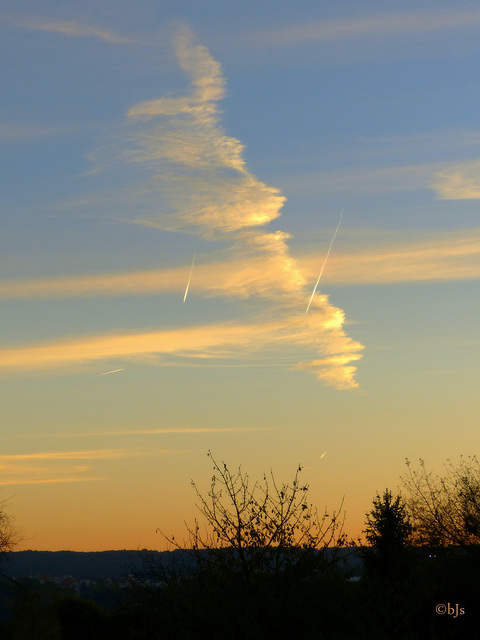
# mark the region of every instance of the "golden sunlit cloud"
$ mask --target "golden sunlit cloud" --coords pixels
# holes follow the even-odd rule
[[[109,295],[129,291],[136,294],[158,291],[188,291],[189,296],[196,294],[234,298],[260,297],[266,300],[263,311],[247,321],[183,328],[67,339],[3,349],[0,353],[0,370],[42,370],[110,360],[112,370],[119,367],[116,361],[147,359],[157,365],[164,356],[176,357],[243,358],[252,353],[266,353],[293,343],[312,350],[314,356],[357,355],[363,346],[349,338],[344,331],[345,313],[331,304],[326,295],[316,295],[311,302],[308,319],[300,319],[309,300],[314,282],[309,282],[298,263],[290,254],[287,232],[265,230],[266,225],[279,218],[286,199],[279,190],[260,181],[248,169],[243,156],[244,145],[238,140],[224,133],[217,102],[225,96],[225,83],[220,66],[205,47],[195,44],[191,33],[183,28],[176,39],[175,50],[179,64],[192,82],[186,95],[144,101],[128,109],[124,146],[114,145],[110,166],[128,168],[128,174],[141,175],[141,183],[124,187],[143,204],[137,222],[146,223],[167,231],[180,231],[197,234],[204,240],[223,244],[221,264],[196,264],[190,279],[188,269],[171,269],[164,271],[72,278],[24,283],[4,283],[0,285],[0,296],[44,297],[59,292],[63,295]],[[345,367],[346,380],[339,382],[339,365],[330,379],[327,366],[321,379],[339,388],[356,387],[351,367]]]
[[[154,174],[155,188],[168,198],[172,215],[161,216],[157,213],[147,221],[168,230],[193,228],[203,236],[208,238],[230,233],[254,226],[264,225],[278,217],[285,200],[278,190],[261,182],[249,172],[242,156],[244,147],[239,140],[225,135],[220,123],[217,102],[225,96],[225,84],[219,63],[212,58],[205,47],[194,44],[189,30],[183,29],[176,39],[176,53],[180,66],[191,78],[193,90],[190,95],[177,98],[168,97],[143,102],[130,108],[127,115],[136,127],[137,147],[126,156],[131,163],[141,163],[145,168],[150,167]]]
[[[246,345],[249,341],[247,327],[222,324],[201,327],[104,336],[96,336],[89,338],[67,340],[61,343],[57,341],[18,349],[0,351],[0,369],[29,369],[55,367],[100,360],[123,359],[134,359],[155,354],[183,353],[187,354],[196,350],[213,349],[220,346]],[[250,327],[253,332],[255,327]]]
[[[309,363],[299,363],[296,368],[302,370],[307,370],[312,372],[320,379],[332,384],[331,381],[336,380],[335,386],[340,389],[346,389],[354,387],[358,387],[354,379],[356,367],[347,365],[361,358],[361,354],[349,354],[344,356],[334,356],[317,360]]]
[[[148,214],[140,216],[138,222],[167,230],[183,231],[199,235],[202,239],[219,241],[227,245],[225,273],[212,272],[204,280],[203,291],[211,295],[246,297],[254,295],[266,298],[271,306],[269,312],[282,320],[278,325],[262,317],[244,326],[224,325],[202,345],[204,351],[220,348],[234,349],[240,347],[256,350],[277,344],[288,335],[295,333],[295,339],[325,354],[325,345],[341,354],[352,348],[356,354],[361,346],[349,339],[338,324],[331,325],[332,317],[345,319],[343,312],[332,306],[326,296],[317,296],[312,302],[316,322],[308,327],[308,337],[296,318],[297,311],[306,307],[311,291],[306,293],[309,285],[296,261],[290,255],[287,243],[289,235],[280,231],[265,231],[264,227],[279,217],[286,199],[279,190],[260,181],[248,169],[243,156],[244,146],[238,139],[225,135],[217,103],[225,96],[225,83],[220,66],[205,47],[195,44],[191,33],[183,28],[176,38],[175,49],[179,65],[190,78],[192,87],[187,94],[179,97],[163,97],[142,102],[131,107],[127,114],[131,133],[128,146],[121,155],[126,166],[140,168],[142,177],[150,173],[150,182],[143,182],[137,193],[143,204],[147,203]],[[181,333],[185,341],[183,352],[199,352],[201,339],[197,344],[194,337],[204,335],[208,328],[196,328]],[[185,293],[201,292],[198,276],[200,269],[196,266],[192,282],[184,276],[183,285]],[[349,369],[347,386],[355,386]],[[330,382],[338,387],[336,375]],[[176,346],[168,352],[181,352]]]
[[[274,299],[285,293],[294,292],[306,282],[299,266],[298,271],[292,272],[294,260],[288,256],[285,240],[289,235],[278,232],[273,234],[264,234],[255,238],[256,246],[251,248],[250,254],[208,263],[195,264],[191,294],[245,298],[256,296]],[[178,293],[184,295],[186,284],[189,278],[190,266],[136,272],[26,280],[0,282],[0,298],[30,298],[106,296],[129,295],[137,296],[161,293]]]
[[[211,355],[217,353],[217,357],[226,357],[273,348],[294,342],[299,346],[314,347],[327,354],[357,354],[364,347],[347,337],[342,328],[344,317],[343,311],[330,306],[323,296],[319,296],[318,308],[306,317],[303,311],[289,318],[288,324],[280,318],[272,321],[254,324],[221,324],[135,334],[100,336],[78,340],[50,343],[0,351],[0,370],[38,370],[69,366],[101,360],[126,360],[157,356],[175,355],[188,358],[207,348]],[[328,381],[330,365],[323,368],[322,380]],[[339,367],[337,363],[334,378],[335,386],[339,386]],[[348,367],[348,385],[343,384],[342,388],[355,385]]]

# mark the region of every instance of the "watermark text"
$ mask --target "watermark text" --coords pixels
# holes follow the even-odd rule
[[[457,618],[457,617],[465,614],[465,608],[460,606],[458,603],[448,603],[444,604],[442,603],[438,603],[435,608],[436,613],[440,615],[445,615],[453,616],[453,618]]]

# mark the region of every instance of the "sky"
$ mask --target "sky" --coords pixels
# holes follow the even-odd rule
[[[3,64],[0,128],[2,192],[0,222],[0,405],[0,496],[22,530],[21,549],[94,551],[106,549],[167,548],[160,531],[181,538],[197,514],[191,480],[206,493],[213,469],[207,451],[234,470],[240,465],[254,479],[272,471],[279,482],[291,480],[299,463],[318,510],[345,507],[347,534],[358,536],[376,491],[397,490],[408,458],[440,473],[444,461],[477,453],[479,408],[480,148],[479,100],[480,8],[474,2],[420,1],[256,2],[87,0],[77,3],[4,0],[0,14],[0,36]]]

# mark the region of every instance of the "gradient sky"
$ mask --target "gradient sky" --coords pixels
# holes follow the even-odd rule
[[[240,464],[255,478],[272,469],[280,482],[291,479],[299,462],[318,509],[337,507],[345,495],[347,533],[358,535],[376,490],[396,489],[407,457],[439,472],[445,459],[476,453],[478,446],[480,200],[480,8],[477,3],[443,1],[287,2],[100,0],[71,3],[4,0],[0,17],[3,68],[0,139],[2,149],[0,369],[1,387],[0,488],[25,537],[20,548],[90,550],[165,546],[156,528],[179,536],[196,515],[190,479],[206,490],[212,472],[207,451],[233,468]],[[343,218],[310,308],[305,312],[343,210]]]

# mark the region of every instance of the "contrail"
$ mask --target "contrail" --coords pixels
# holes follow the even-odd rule
[[[320,457],[321,460],[323,457],[324,457],[327,452],[327,449]]]
[[[315,294],[322,275],[327,261],[337,234],[340,227],[344,211],[344,208],[342,210],[339,221],[331,241],[326,255],[323,263],[317,280],[315,285],[311,296],[305,313],[307,314]]]
[[[104,376],[107,375],[122,371],[125,369],[123,368],[118,369],[114,370],[99,374],[96,377]]]
[[[187,296],[193,271],[196,255],[197,247],[195,247],[195,249],[193,257],[189,276],[184,296],[183,302],[185,303]]]

